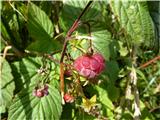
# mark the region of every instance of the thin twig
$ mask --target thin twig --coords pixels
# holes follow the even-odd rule
[[[13,53],[6,53],[6,56],[17,56]],[[4,54],[5,53],[0,53],[0,56],[3,56]]]
[[[158,60],[160,60],[160,56],[158,56],[148,61],[140,66],[139,69],[142,69],[153,63]]]
[[[6,46],[3,53],[3,59],[5,59],[6,55],[8,50],[12,48],[12,46]]]
[[[12,49],[18,57],[22,57],[23,55],[23,53],[16,48],[9,40],[4,40],[4,38],[2,34],[1,33],[1,37],[2,43],[3,41],[5,45],[13,47],[12,48]]]
[[[160,106],[156,106],[158,107],[153,108],[149,111],[150,113],[156,111],[154,110],[160,109]]]
[[[10,0],[9,1],[10,6],[14,9],[12,10],[16,11],[26,22],[28,20],[21,14],[23,13],[21,13],[14,7],[15,6],[11,4],[10,1]]]
[[[65,53],[67,46],[68,41],[74,31],[78,28],[80,21],[81,18],[89,7],[93,1],[89,1],[88,3],[82,12],[79,16],[75,21],[72,26],[67,33],[64,43],[61,55],[60,62],[60,87],[62,99],[62,104],[64,104],[63,95],[64,97],[64,66],[63,61],[65,54]]]

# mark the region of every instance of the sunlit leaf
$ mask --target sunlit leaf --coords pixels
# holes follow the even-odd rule
[[[77,18],[85,7],[89,1],[89,0],[76,1],[72,0],[63,0],[63,4],[64,4],[62,11],[62,13],[60,19],[60,23],[62,28],[66,31],[70,28],[73,23]],[[88,20],[92,21],[92,22],[97,20],[100,19],[101,13],[100,8],[101,10],[101,8],[100,4],[96,1],[94,1],[91,6],[87,12],[87,14],[84,14],[83,18],[82,16],[82,21],[85,20],[83,21],[88,21]]]
[[[23,88],[27,88],[27,87],[38,83],[43,80],[47,77],[48,80],[54,83],[59,79],[58,71],[58,67],[52,62],[52,64],[50,61],[46,60],[45,59],[46,63],[44,64],[43,65],[43,61],[44,59],[41,57],[27,57],[29,58],[25,58],[20,61],[12,63],[11,68],[12,66],[14,77],[14,79],[16,83],[16,92],[17,92]],[[44,70],[46,71],[43,73],[38,72],[43,69]],[[44,66],[44,69],[43,67]],[[51,70],[53,71],[50,71]]]
[[[117,18],[119,22],[121,27],[124,28],[127,33],[131,36],[132,42],[138,45],[142,43],[144,44],[142,45],[146,45],[150,47],[154,45],[153,44],[155,40],[155,36],[153,22],[148,11],[148,7],[146,3],[147,2],[129,1],[123,1],[119,0],[117,1],[113,1],[111,0],[110,3],[111,9],[112,9],[114,14]]]
[[[9,115],[8,119],[11,120],[18,120],[31,119],[44,120],[48,119],[49,120],[55,120],[59,119],[62,111],[61,100],[61,96],[58,90],[53,86],[49,85],[48,92],[49,90],[49,94],[46,96],[39,98],[35,96],[33,96],[33,91],[35,86],[30,87],[26,89],[24,89],[17,95],[12,104],[10,107],[9,111]]]
[[[1,98],[0,107],[0,113],[3,113],[7,110],[5,109],[9,107],[12,100],[13,94],[13,92],[15,88],[15,84],[13,80],[13,77],[11,73],[11,69],[8,62],[4,59],[1,57],[0,56],[0,60],[1,64],[0,62],[1,73],[0,75],[1,79],[0,83],[1,89],[0,94],[1,92],[0,100]]]
[[[47,15],[46,15],[44,11],[42,11],[39,7],[32,3],[29,4],[28,13],[28,29],[31,36],[35,41],[29,45],[27,49],[30,50],[42,52],[51,52],[51,51],[59,49],[61,47],[58,41],[56,41],[53,37],[53,33],[54,33],[53,29],[53,25],[51,21]]]
[[[93,40],[92,39],[93,43],[93,46],[95,50],[99,52],[104,56],[107,61],[112,53],[109,52],[111,52],[109,47],[112,41],[110,32],[109,32],[106,30],[101,30],[103,31],[98,31],[92,32]]]
[[[108,108],[112,110],[114,109],[114,105],[113,105],[111,100],[109,99],[107,91],[102,88],[98,86],[96,86],[96,90],[98,91],[99,97],[99,101],[103,104]]]
[[[127,47],[124,47],[122,42],[121,41],[117,42],[119,43],[120,48],[119,52],[121,56],[126,56],[128,53]]]

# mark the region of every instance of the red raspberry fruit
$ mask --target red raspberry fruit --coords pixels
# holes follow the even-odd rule
[[[63,100],[67,103],[73,103],[74,101],[74,97],[67,93],[66,93],[63,98],[65,99]]]
[[[40,98],[44,96],[44,94],[42,90],[40,89],[36,89],[38,90],[33,91],[33,96],[39,97]]]
[[[90,78],[94,78],[98,75],[104,70],[105,66],[105,61],[102,55],[98,53],[93,54],[92,56],[84,55],[77,58],[74,62],[74,66],[75,70],[76,70],[80,73],[79,74],[87,78],[92,79]]]
[[[33,96],[39,97],[40,98],[44,96],[46,96],[50,93],[48,91],[48,87],[49,86],[45,85],[41,88],[36,87],[33,92]]]

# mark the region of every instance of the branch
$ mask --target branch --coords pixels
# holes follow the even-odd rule
[[[158,56],[154,58],[143,64],[138,68],[142,69],[146,67],[154,62],[158,60],[160,60],[160,56]]]
[[[16,48],[9,40],[4,40],[3,34],[1,34],[1,37],[2,43],[3,41],[6,46],[11,46],[11,47],[14,52],[18,57],[21,57],[25,54],[23,53]]]
[[[65,53],[67,46],[68,41],[74,31],[78,28],[80,21],[81,18],[87,10],[93,1],[89,1],[88,3],[82,12],[79,16],[75,21],[72,26],[67,33],[64,43],[61,55],[60,62],[60,87],[62,98],[62,104],[64,104],[63,95],[64,97],[64,68],[63,61]]]
[[[75,21],[72,26],[67,33],[67,36],[66,36],[62,51],[61,56],[60,62],[63,62],[64,54],[65,53],[68,40],[71,36],[74,31],[78,28],[80,21],[81,18],[84,14],[90,5],[93,1],[89,1],[87,5],[79,16]]]
[[[156,111],[154,110],[160,109],[160,106],[156,106],[158,107],[153,108],[149,111],[150,113]]]
[[[5,59],[6,55],[8,50],[12,48],[12,46],[6,46],[3,53],[3,59]]]

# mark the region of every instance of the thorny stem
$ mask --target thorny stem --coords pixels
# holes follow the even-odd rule
[[[63,58],[64,60],[65,53],[67,46],[68,41],[74,31],[78,28],[80,21],[81,18],[87,10],[93,1],[89,1],[88,3],[82,12],[79,16],[75,21],[72,26],[67,33],[64,43],[61,55],[60,64],[60,87],[62,98],[62,104],[64,104],[63,95],[64,97],[64,71]]]
[[[79,25],[81,17],[83,16],[85,12],[93,1],[89,1],[87,5],[84,9],[80,15],[75,21],[72,26],[67,33],[67,35],[65,39],[65,40],[62,51],[61,56],[60,62],[63,62],[64,55],[66,50],[67,43],[72,34],[76,29]]]

